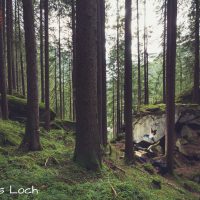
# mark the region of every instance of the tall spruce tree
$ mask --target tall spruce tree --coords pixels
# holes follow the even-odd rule
[[[199,6],[199,0],[195,0],[195,5],[196,9],[195,14],[196,14],[195,19],[195,56],[194,73],[194,78],[193,95],[193,103],[195,103],[200,104],[200,96],[199,92],[200,92],[199,88],[200,80],[199,59],[199,19],[200,15]]]
[[[100,140],[98,132],[98,114],[97,91],[97,28],[97,5],[96,1],[92,0],[77,0],[77,18],[76,53],[77,64],[76,67],[76,76],[78,79],[75,86],[76,90],[76,125],[77,123],[76,132],[76,144],[75,149],[74,160],[82,166],[88,169],[95,170],[99,169],[101,162],[100,144]]]
[[[41,150],[40,138],[39,133],[39,106],[38,85],[38,72],[37,68],[36,49],[35,27],[34,26],[34,14],[33,1],[31,0],[23,0],[24,25],[25,33],[25,46],[26,50],[27,70],[27,110],[28,110],[27,114],[27,118],[25,134],[22,142],[20,148],[27,151],[36,151]]]
[[[173,174],[173,155],[174,151],[175,135],[175,77],[176,55],[176,31],[177,9],[177,0],[168,0],[167,5],[167,50],[166,71],[166,113],[167,117],[166,118],[166,150],[167,166],[169,173]]]
[[[44,4],[45,16],[45,128],[48,132],[50,129],[50,105],[49,88],[49,21],[48,17],[49,7],[49,0],[45,0]]]
[[[2,0],[0,0],[0,85],[1,99],[1,103],[2,119],[7,120],[8,118],[8,107],[7,96],[6,79],[6,70],[4,58],[4,50],[3,33],[3,22],[4,18],[3,15],[3,11]]]
[[[133,148],[132,121],[132,53],[131,49],[132,37],[131,29],[132,11],[132,0],[126,0],[125,3],[125,13],[126,11],[125,18],[125,76],[124,83],[125,81],[124,90],[124,97],[125,107],[124,111],[125,129],[125,161],[128,162],[132,162],[133,160]]]

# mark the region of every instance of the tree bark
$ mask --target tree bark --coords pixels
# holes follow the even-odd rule
[[[163,39],[163,103],[166,103],[166,36],[167,36],[166,32],[167,14],[167,0],[165,0],[164,7],[164,28],[163,32],[164,30],[163,34],[164,38]]]
[[[7,59],[8,75],[8,92],[11,96],[12,94],[13,87],[12,66],[12,29],[11,31],[12,27],[12,22],[11,24],[12,16],[12,0],[7,0],[6,5],[6,24],[7,40]]]
[[[25,88],[25,82],[24,67],[23,55],[22,48],[22,38],[21,31],[20,16],[19,5],[19,1],[17,1],[18,9],[18,27],[19,31],[18,29],[19,33],[19,48],[20,60],[21,76],[22,92],[23,96],[25,97],[26,94],[24,93],[26,93]]]
[[[76,78],[75,76],[76,72],[76,13],[75,4],[75,0],[72,0],[72,41],[73,51],[72,49],[73,55],[73,61],[72,74],[73,96],[73,121],[77,120],[76,119],[76,113],[75,109],[76,101],[75,97],[76,95],[75,96],[76,90],[75,86]]]
[[[113,133],[113,137],[116,137],[115,120],[115,80],[113,75],[113,78],[112,83],[113,81],[112,88],[112,119]]]
[[[41,101],[44,102],[45,96],[44,80],[44,57],[43,57],[44,55],[43,46],[44,48],[43,44],[44,46],[43,37],[43,2],[45,1],[41,0],[40,1],[40,62],[41,78]]]
[[[103,145],[106,146],[107,144],[107,104],[107,92],[106,75],[106,49],[105,44],[106,46],[105,26],[105,0],[101,0],[103,1],[100,1],[101,19],[101,28],[102,50],[102,133]]]
[[[166,116],[167,114],[166,121],[166,150],[167,166],[169,173],[173,174],[173,155],[174,151],[175,135],[175,77],[176,55],[176,31],[177,9],[177,0],[168,0],[167,9],[167,52],[166,73]]]
[[[34,18],[34,13],[33,4],[32,0],[23,0],[24,25],[25,31],[25,45],[26,49],[27,71],[27,111],[28,109],[27,116],[26,130],[21,146],[19,147],[23,149],[23,150],[32,151],[36,151],[41,150],[40,140],[39,133],[39,107],[38,86],[38,73],[37,69],[36,52],[36,41],[35,37]]]
[[[60,17],[61,13],[59,11],[59,42],[58,47],[59,45],[58,49],[59,47],[59,53],[58,51],[59,55],[59,86],[60,102],[60,119],[63,119],[63,113],[62,98],[62,76],[61,61],[61,37],[60,39],[61,35],[60,37],[61,32]]]
[[[5,54],[6,50],[6,19],[5,21],[6,17],[5,15],[6,9],[6,5],[5,0],[2,0],[2,14],[3,26],[2,24],[3,28],[3,39],[4,53],[4,61],[6,66],[6,52]]]
[[[75,88],[76,86],[76,118],[77,120],[76,143],[74,159],[79,164],[87,169],[94,170],[98,170],[101,165],[100,140],[98,132],[98,116],[97,93],[97,5],[96,1],[92,0],[77,0],[77,27],[76,46],[77,44],[76,53],[77,57],[76,74],[77,78]]]
[[[18,40],[17,33],[17,19],[18,21],[17,16],[17,0],[15,0],[15,62],[16,72],[15,70],[16,74],[16,88],[18,93],[19,91],[19,76],[18,61],[18,43],[17,38]]]
[[[119,58],[119,0],[117,0],[117,50],[116,48],[117,52],[117,131],[116,133],[118,138],[120,131],[120,65],[119,61],[120,63]]]
[[[147,104],[145,105],[149,104],[149,100],[148,95],[149,97],[148,92],[149,94],[148,88],[148,84],[147,80],[148,82],[147,65],[147,34],[146,19],[146,0],[144,0],[144,104]]]
[[[3,9],[2,0],[0,0],[0,20],[1,18],[0,25],[0,82],[1,100],[1,104],[2,118],[3,120],[7,120],[8,118],[8,107],[7,96],[6,79],[6,69],[4,59],[4,48],[3,35],[4,29],[3,31],[3,26],[4,22],[2,21],[4,20],[3,13]]]
[[[11,38],[9,38],[11,41],[11,57],[12,73],[12,78],[13,90],[17,91],[16,90],[16,67],[14,61],[14,38],[13,27],[14,29],[13,22],[13,2],[11,2],[10,5],[11,10],[10,14],[11,12],[10,21],[10,29],[11,33],[10,34]]]
[[[102,44],[102,33],[101,12],[101,0],[97,0],[97,20],[97,39],[98,37],[97,44],[97,86],[98,104],[98,121],[99,133],[101,144],[103,144],[102,127],[102,85],[103,87],[102,82],[102,49],[103,51]]]
[[[126,0],[125,3],[125,52],[125,75],[124,82],[125,80],[124,89],[124,97],[125,107],[124,111],[125,127],[125,161],[129,163],[133,161],[133,142],[132,115],[132,53],[131,49],[132,37],[131,29],[132,11],[132,0]]]
[[[199,78],[199,16],[200,18],[199,13],[199,0],[195,0],[196,10],[195,27],[195,59],[194,74],[194,78],[193,95],[193,103],[197,103],[198,104],[200,103],[199,86],[200,81]]]
[[[50,129],[50,108],[49,91],[49,21],[48,17],[49,7],[49,0],[45,0],[44,4],[45,18],[45,128],[48,132]]]
[[[140,64],[141,66],[140,59],[140,37],[139,22],[139,4],[138,0],[137,1],[137,42],[138,58],[138,110],[140,110],[141,100],[141,68]]]
[[[55,48],[55,111],[57,115],[58,111],[58,106],[57,91],[57,52]]]
[[[63,121],[65,118],[65,67],[63,64],[62,75],[62,104],[63,106],[62,105],[63,109]]]

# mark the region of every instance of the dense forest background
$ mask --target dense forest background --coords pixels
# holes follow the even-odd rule
[[[35,167],[41,170],[41,177],[45,177],[45,169],[50,167],[50,175],[55,170],[56,177],[49,178],[49,183],[60,181],[60,184],[66,186],[60,176],[61,171],[69,166],[64,182],[75,184],[82,184],[81,175],[81,170],[86,170],[83,176],[91,183],[93,179],[98,183],[102,174],[102,183],[114,172],[112,183],[108,182],[111,193],[107,191],[111,197],[96,194],[108,199],[118,198],[117,188],[122,194],[119,199],[134,199],[132,193],[129,197],[128,187],[135,187],[125,175],[136,176],[145,176],[138,166],[155,176],[151,182],[151,187],[161,190],[161,185],[167,180],[173,179],[170,188],[182,181],[176,179],[176,173],[185,171],[181,167],[184,162],[188,165],[195,165],[195,178],[199,176],[199,157],[195,154],[198,150],[199,132],[200,77],[199,70],[199,19],[200,15],[199,0],[190,1],[182,0],[138,0],[134,1],[130,0],[84,0],[0,0],[0,87],[1,91],[0,130],[0,169],[4,170],[8,167],[15,172],[15,167],[7,160],[17,158],[19,163],[31,157]],[[179,199],[185,199],[184,194],[188,195],[186,199],[196,198],[199,194],[200,190],[195,184],[195,191],[188,185],[181,185],[187,192],[181,194]],[[124,181],[129,180],[123,193],[119,185],[112,185],[117,179],[121,185],[121,173]],[[149,143],[144,140],[136,141],[135,138],[144,136],[153,137],[159,137],[158,141],[153,140]],[[137,187],[136,199],[147,199],[148,192],[143,194]],[[41,198],[45,196],[47,180],[42,180],[38,185],[44,189]],[[188,126],[187,137],[181,135],[184,126]],[[189,145],[190,153],[182,149],[182,145]],[[78,176],[73,179],[72,168],[77,170]],[[148,185],[148,178],[141,181]],[[27,166],[27,172],[35,169]],[[167,195],[159,194],[163,200]],[[168,176],[160,181],[161,175]],[[176,160],[181,156],[181,164]],[[173,190],[169,198],[173,199]],[[140,123],[143,118],[148,121]],[[151,199],[156,198],[153,192]],[[161,126],[165,127],[161,134]],[[21,164],[18,173],[22,171]],[[143,148],[144,142],[148,147]],[[2,177],[6,184],[6,177]],[[21,182],[20,176],[16,179]],[[152,123],[148,118],[154,119]],[[187,119],[182,123],[182,118]],[[19,129],[24,129],[22,134]],[[11,181],[8,174],[7,180]],[[80,194],[79,199],[84,199]],[[157,151],[152,150],[155,146]],[[96,189],[91,189],[91,193]]]

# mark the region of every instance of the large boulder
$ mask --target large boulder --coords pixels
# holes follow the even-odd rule
[[[153,108],[149,108],[143,109],[141,113],[139,114],[135,114],[133,120],[133,137],[135,142],[137,143],[143,140],[144,135],[150,133],[150,129],[157,130],[157,133],[155,137],[155,141],[157,141],[165,135],[165,129],[166,119],[165,108],[160,108],[158,104],[158,109]],[[198,129],[200,133],[200,106],[196,105],[177,104],[176,106],[175,117],[176,127],[177,137],[181,137],[185,136],[190,137],[198,134]]]
[[[175,119],[176,125],[175,123],[176,137],[176,146],[178,151],[183,155],[189,159],[194,160],[200,160],[200,146],[199,148],[200,140],[200,106],[196,105],[182,104],[177,104],[175,112]],[[157,109],[153,108],[153,109],[146,108],[146,110],[143,109],[141,113],[134,115],[133,134],[134,142],[140,144],[144,139],[144,134],[149,134],[151,129],[158,131],[154,139],[155,143],[165,136],[166,119],[165,109],[161,108]]]
[[[56,120],[51,123],[51,128],[54,129],[63,129],[67,131],[75,132],[76,130],[76,122],[61,120]]]
[[[27,109],[27,101],[26,99],[8,95],[8,99],[9,115],[9,119],[17,121],[25,121],[26,119],[28,110]],[[44,104],[40,104],[39,107],[40,121],[42,121],[42,123],[45,119],[45,108]],[[50,112],[50,116],[51,120],[54,120],[56,116],[56,115],[51,109]],[[0,103],[1,101],[1,96],[0,98]]]

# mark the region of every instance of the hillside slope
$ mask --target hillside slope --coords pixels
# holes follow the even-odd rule
[[[196,192],[191,193],[182,187],[184,181],[168,180],[155,174],[151,175],[146,172],[141,166],[131,167],[124,166],[121,160],[117,162],[108,157],[104,159],[103,168],[101,172],[97,173],[87,172],[72,162],[73,155],[74,141],[73,133],[67,133],[62,130],[53,130],[47,134],[42,128],[41,133],[41,142],[43,146],[43,151],[39,152],[28,153],[18,152],[17,148],[20,143],[24,130],[24,125],[16,122],[8,121],[4,122],[0,120],[0,172],[1,188],[5,188],[5,193],[0,195],[0,199],[4,200],[13,199],[23,200],[27,199],[42,200],[83,200],[102,199],[107,200],[111,199],[138,200],[189,200],[198,199],[198,192],[200,192],[200,187],[194,183],[186,183],[193,184],[189,187],[196,187]],[[13,195],[9,194],[9,187],[12,186],[13,192],[22,187],[25,188],[33,186],[40,192],[33,195],[17,194]],[[113,156],[117,156],[117,151],[113,150]],[[159,188],[155,183],[159,183]]]

